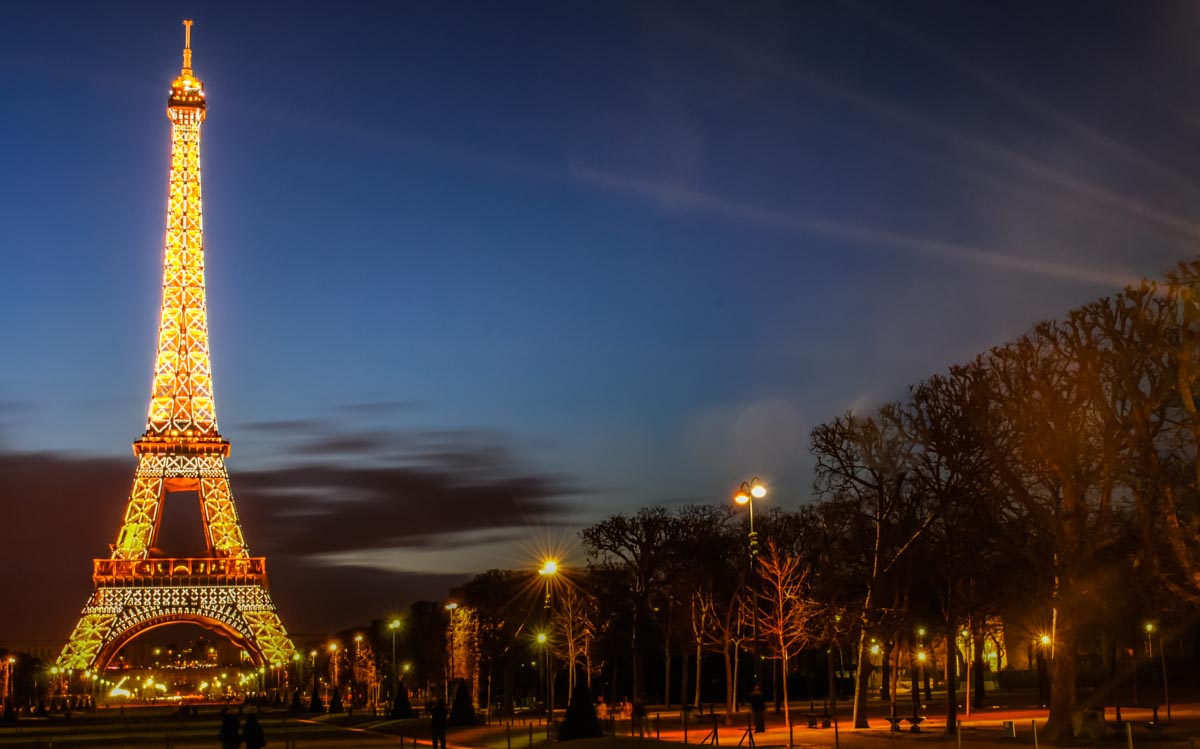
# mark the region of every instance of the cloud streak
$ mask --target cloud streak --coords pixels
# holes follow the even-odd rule
[[[572,175],[580,182],[618,194],[654,202],[665,208],[698,210],[715,217],[752,224],[758,227],[808,235],[817,235],[848,242],[995,269],[1115,288],[1139,282],[1138,275],[1122,271],[1109,271],[1037,259],[988,248],[911,235],[758,206],[685,186],[578,165],[572,169]]]
[[[251,553],[268,557],[272,590],[290,628],[301,631],[325,631],[375,617],[405,601],[441,596],[472,573],[498,565],[490,553],[537,528],[569,524],[574,510],[565,498],[575,490],[567,479],[522,467],[498,434],[462,432],[356,434],[338,431],[324,421],[294,422],[285,433],[302,435],[301,446],[278,466],[230,472],[233,492]],[[21,615],[0,617],[0,641],[64,639],[91,591],[91,559],[107,557],[118,530],[135,469],[132,460],[49,453],[0,451],[0,504],[10,575],[5,592],[5,609]],[[196,509],[191,502],[175,505],[184,495],[167,495],[162,538],[180,536],[166,525]],[[366,465],[347,459],[356,446],[372,439],[382,445]],[[188,538],[188,549],[163,548],[166,555],[192,553],[203,541]],[[429,563],[439,557],[460,560],[454,569]],[[331,452],[314,457],[311,447],[322,439]],[[406,450],[411,445],[437,445],[439,450]],[[264,425],[269,433],[286,425]]]

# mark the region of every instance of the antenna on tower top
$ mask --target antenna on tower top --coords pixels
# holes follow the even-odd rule
[[[182,22],[185,27],[185,46],[183,52],[183,66],[184,70],[190,72],[191,68],[191,57],[190,38],[191,28],[194,22],[192,19],[186,19]]]

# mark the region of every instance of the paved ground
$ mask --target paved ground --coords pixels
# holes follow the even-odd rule
[[[793,712],[793,745],[799,747],[835,747],[849,749],[923,749],[969,747],[973,749],[1012,749],[1019,746],[1036,746],[1032,724],[1045,721],[1044,709],[997,707],[961,716],[962,729],[959,735],[946,735],[944,718],[932,713],[921,725],[921,733],[891,731],[880,707],[873,707],[870,729],[850,729],[848,709],[840,710],[835,727],[808,729],[806,705]],[[44,719],[24,718],[15,725],[0,726],[0,749],[70,747],[217,747],[217,708],[204,708],[199,716],[182,719],[157,709],[99,710],[92,714],[78,713],[68,722],[59,715]],[[430,749],[428,720],[390,721],[364,716],[327,716],[300,718],[270,710],[261,715],[271,749],[307,749],[311,747],[378,747]],[[1196,749],[1193,737],[1200,737],[1200,703],[1173,704],[1170,722],[1161,710],[1162,726],[1153,732],[1144,725],[1152,716],[1148,709],[1126,708],[1122,716],[1131,725],[1133,744],[1161,749]],[[451,749],[545,749],[546,727],[541,722],[520,722],[451,729],[449,739]],[[573,749],[648,749],[652,745],[668,748],[684,744],[685,728],[678,712],[651,712],[645,737],[630,736],[630,721],[616,721],[614,735],[566,744]],[[686,743],[734,747],[746,741],[746,712],[735,716],[735,726],[726,726],[718,713],[713,740],[714,718],[708,714],[690,717],[686,728]],[[768,711],[767,731],[754,736],[756,746],[788,746],[788,733],[782,715]],[[1102,739],[1075,739],[1060,745],[1075,747],[1125,747],[1126,733],[1110,726]],[[1016,729],[1016,738],[1005,737],[1004,722],[1011,721]],[[1111,724],[1115,717],[1110,710],[1106,717]]]

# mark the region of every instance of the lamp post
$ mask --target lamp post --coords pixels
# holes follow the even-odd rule
[[[335,641],[328,644],[330,655],[332,686],[334,693],[337,693],[339,689],[338,668],[338,656],[337,658],[338,645]],[[331,697],[331,706],[332,704],[332,695]]]
[[[401,624],[399,618],[391,620],[388,624],[388,627],[391,632],[391,669],[393,682],[394,696],[397,685],[398,674],[396,660],[396,633]]]
[[[311,659],[311,667],[313,682],[313,688],[312,686],[313,693],[316,693],[318,681],[317,670],[317,660],[318,652],[316,649],[312,649],[309,654]]]
[[[1156,630],[1159,632],[1159,645],[1160,661],[1163,681],[1164,699],[1166,710],[1166,717],[1169,722],[1171,715],[1171,708],[1169,696],[1167,670],[1165,656],[1165,649],[1163,645],[1162,633],[1153,622],[1146,622],[1145,627],[1149,657],[1152,664],[1153,658],[1153,644],[1152,637]]]
[[[757,592],[757,575],[756,560],[758,553],[758,543],[754,525],[753,500],[764,498],[768,492],[758,477],[754,477],[748,482],[742,481],[733,498],[736,504],[747,506],[749,523],[748,544],[750,574],[747,579],[747,589],[750,594],[752,614],[752,632],[754,652],[754,666],[753,683],[761,685],[762,658],[759,639],[758,612],[756,596]]]
[[[536,640],[542,648],[542,667],[543,673],[541,682],[543,693],[546,696],[547,680],[546,675],[548,671],[547,666],[547,652],[548,650],[546,646],[548,638],[546,634],[543,632],[536,635]],[[552,713],[548,723],[552,721]],[[547,698],[547,704],[549,704],[549,698]]]
[[[1047,650],[1052,646],[1053,638],[1048,634],[1041,634],[1038,639],[1037,662],[1037,673],[1039,697],[1043,705],[1048,705],[1050,698],[1049,667],[1046,655]],[[1136,702],[1136,671],[1135,673],[1134,693]]]
[[[538,572],[545,579],[544,608],[547,621],[547,627],[552,627],[551,593],[552,589],[552,582],[559,569],[557,560],[547,558]],[[548,707],[551,723],[553,722],[554,710],[554,673],[552,668],[550,651],[548,647],[543,647],[547,677],[548,695]],[[538,641],[545,645],[546,641],[546,634],[541,634]]]
[[[444,607],[450,612],[449,617],[449,677],[447,681],[447,701],[453,701],[453,694],[450,690],[451,684],[455,678],[456,672],[456,665],[454,636],[455,624],[455,612],[459,606],[456,602],[450,602]]]
[[[354,638],[355,644],[355,653],[352,671],[352,681],[351,704],[356,704],[360,688],[365,695],[365,689],[362,689],[361,681],[362,677],[360,665],[362,660],[361,649],[361,645],[363,638],[363,634],[356,634]]]

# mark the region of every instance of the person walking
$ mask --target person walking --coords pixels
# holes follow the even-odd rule
[[[267,744],[264,731],[256,715],[252,714],[247,717],[243,732],[243,738],[245,743],[246,749],[263,749]]]
[[[647,714],[646,705],[640,697],[635,697],[632,703],[630,712],[631,720],[631,736],[636,729],[638,737],[645,737],[645,725]]]
[[[236,716],[229,714],[227,708],[223,708],[220,713],[221,725],[218,736],[222,749],[238,749],[241,743],[240,729],[240,725]]]
[[[431,729],[433,749],[446,749],[447,708],[443,699],[439,697],[430,710],[431,720]]]
[[[760,685],[756,683],[753,688],[749,696],[749,701],[754,722],[754,733],[760,733],[765,731],[765,719],[766,701]]]

